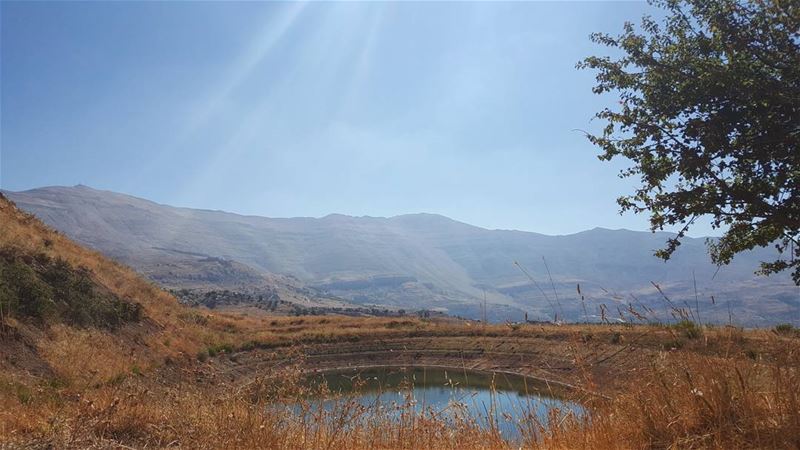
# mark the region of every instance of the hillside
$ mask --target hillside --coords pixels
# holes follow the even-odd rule
[[[0,340],[0,390],[48,379],[79,388],[108,382],[136,371],[148,370],[170,361],[193,359],[197,352],[211,346],[241,338],[239,328],[248,324],[246,319],[235,325],[231,319],[215,315],[205,310],[191,310],[179,304],[175,298],[126,267],[79,245],[41,223],[38,219],[18,209],[4,197],[0,197]]]
[[[7,193],[18,205],[74,239],[130,266],[157,282],[170,287],[191,287],[201,283],[245,289],[258,285],[259,276],[287,276],[324,294],[368,305],[376,304],[401,308],[440,308],[452,314],[479,317],[485,292],[490,318],[520,320],[525,312],[533,319],[552,318],[555,312],[569,320],[597,319],[601,303],[615,317],[624,316],[629,303],[647,305],[655,318],[670,302],[700,310],[700,320],[735,321],[751,325],[800,320],[800,295],[787,276],[755,277],[759,261],[772,258],[774,250],[767,248],[740,255],[730,265],[718,269],[709,262],[704,239],[687,239],[668,264],[652,256],[653,250],[662,247],[669,234],[600,229],[562,236],[550,236],[527,232],[483,229],[436,215],[420,214],[385,218],[332,215],[321,218],[277,219],[172,207],[121,194],[78,186],[46,188]],[[533,285],[515,264],[516,260],[531,274],[539,286]]]

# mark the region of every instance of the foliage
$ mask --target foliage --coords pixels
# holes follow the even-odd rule
[[[32,258],[7,249],[0,254],[0,310],[5,315],[16,315],[35,319],[44,323],[60,321],[79,326],[116,327],[126,322],[140,320],[142,315],[141,306],[118,298],[97,288],[87,269],[76,269],[64,260],[59,258],[53,259],[41,253]]]
[[[692,339],[696,339],[702,336],[702,330],[700,326],[694,322],[690,320],[682,320],[672,326],[674,328],[682,332],[687,338]]]
[[[778,261],[762,262],[761,273],[768,274],[792,268],[794,281],[800,285],[800,47],[800,3],[792,1],[768,0],[747,3],[736,0],[657,0],[653,2],[667,13],[662,23],[645,16],[639,29],[627,22],[621,35],[593,34],[591,40],[622,52],[621,58],[591,56],[577,66],[597,70],[595,93],[619,92],[619,107],[604,109],[595,115],[605,123],[602,133],[587,138],[602,149],[601,161],[623,156],[633,164],[619,174],[623,177],[640,177],[640,184],[633,194],[617,199],[622,211],[649,212],[653,232],[671,224],[683,227],[656,255],[668,260],[689,228],[700,217],[709,216],[714,227],[726,230],[719,241],[708,241],[713,262],[721,265],[729,263],[737,252],[775,244],[782,256]]]

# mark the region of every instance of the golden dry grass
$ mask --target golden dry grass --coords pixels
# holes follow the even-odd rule
[[[115,334],[100,330],[72,328],[56,324],[43,332],[11,317],[4,320],[3,334],[27,336],[26,343],[35,346],[35,353],[65,382],[73,385],[88,386],[120,376],[134,367],[145,370],[161,366],[166,360],[193,359],[202,349],[258,338],[258,330],[264,328],[264,321],[256,319],[224,317],[207,310],[190,310],[182,306],[168,293],[142,278],[132,270],[79,245],[43,224],[33,216],[17,209],[10,201],[0,197],[0,248],[31,257],[41,254],[65,260],[73,267],[88,269],[93,281],[119,298],[142,305],[145,319],[141,323],[126,325]]]
[[[800,443],[800,403],[798,399],[800,348],[797,338],[781,337],[765,330],[750,331],[721,329],[705,329],[705,336],[677,350],[655,350],[657,358],[640,358],[623,353],[616,365],[628,364],[620,388],[607,392],[588,366],[574,368],[586,375],[582,387],[608,393],[612,399],[580,396],[590,412],[589,416],[544,424],[533,421],[523,429],[524,443],[507,443],[496,433],[470,421],[453,422],[413,414],[411,409],[401,422],[346,400],[327,414],[305,415],[275,405],[305,401],[308,388],[300,381],[300,366],[265,366],[254,382],[244,383],[245,378],[225,380],[222,374],[223,361],[252,352],[244,351],[210,359],[206,364],[186,361],[134,374],[93,387],[34,386],[28,398],[8,388],[1,394],[0,440],[25,445],[52,445],[57,448],[115,448],[119,445],[135,448],[160,448],[179,445],[184,448],[462,448],[583,448],[588,449],[645,448],[796,448]],[[527,326],[514,330],[499,325],[480,329],[453,322],[435,324],[415,320],[413,330],[398,331],[390,319],[318,317],[312,319],[276,318],[261,335],[271,333],[275,345],[284,345],[287,333],[293,342],[273,350],[283,356],[302,353],[305,343],[341,337],[345,342],[360,334],[351,330],[361,324],[364,339],[374,332],[387,339],[417,332],[459,336],[466,342],[489,333],[503,339],[538,334],[566,348],[584,344],[581,337],[591,330],[597,341],[619,332],[620,327],[592,326],[554,327]],[[626,329],[627,335],[644,334],[639,352],[673,337],[673,331],[664,327],[634,327]],[[753,359],[753,347],[764,351]]]
[[[54,324],[43,328],[6,316],[0,338],[0,448],[285,448],[289,449],[418,448],[466,449],[491,448],[605,449],[690,448],[800,448],[800,342],[796,336],[780,336],[769,330],[744,330],[727,327],[694,330],[657,326],[582,325],[560,326],[487,326],[461,321],[326,316],[297,318],[222,313],[182,307],[168,294],[137,276],[134,272],[76,244],[0,200],[0,246],[32,255],[44,253],[90,269],[93,279],[116,296],[143,304],[145,319],[113,331]],[[566,370],[549,372],[579,386],[573,394],[587,406],[587,416],[524,424],[521,442],[507,443],[493,430],[471,420],[452,421],[413,413],[409,408],[399,421],[381,412],[344,400],[330,411],[307,414],[280,405],[305,403],[309,389],[301,381],[303,356],[316,346],[389,348],[391,342],[420,346],[442,341],[442,354],[456,362],[469,349],[486,363],[502,354],[541,358],[542,365],[570,363]],[[250,358],[251,366],[237,365],[236,358]],[[279,359],[289,364],[264,364]]]

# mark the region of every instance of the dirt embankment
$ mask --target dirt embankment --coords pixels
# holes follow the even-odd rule
[[[397,332],[382,335],[354,334],[333,342],[321,343],[298,342],[293,344],[224,355],[209,362],[204,371],[209,377],[244,383],[276,367],[296,365],[307,372],[385,366],[407,367],[416,366],[435,366],[461,369],[512,373],[531,377],[562,387],[581,386],[580,390],[609,396],[635,378],[638,371],[669,355],[688,352],[723,358],[734,357],[772,359],[778,350],[767,344],[771,339],[755,334],[721,328],[696,338],[686,338],[680,331],[663,327],[557,326],[525,326],[517,330],[498,327],[478,329],[461,326],[438,330]],[[758,348],[758,354],[754,356],[752,348]],[[740,335],[731,336],[734,331]]]

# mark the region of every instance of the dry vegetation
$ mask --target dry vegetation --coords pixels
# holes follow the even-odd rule
[[[286,409],[282,404],[306,404],[308,391],[300,381],[305,353],[322,338],[352,342],[353,331],[333,336],[334,330],[363,320],[365,341],[374,332],[383,333],[383,339],[401,338],[404,332],[384,326],[390,323],[367,319],[316,318],[296,326],[288,317],[268,326],[276,335],[290,328],[295,343],[269,350],[223,351],[205,361],[175,363],[145,371],[122,369],[121,376],[97,386],[78,389],[43,379],[24,390],[3,391],[2,440],[28,445],[78,448],[95,446],[112,448],[119,444],[134,448],[178,446],[186,448],[515,448],[484,424],[463,420],[453,423],[441,418],[415,415],[407,404],[403,420],[393,421],[383,412],[343,400],[333,411],[315,413]],[[618,334],[649,333],[639,348],[645,356],[623,352],[598,372],[589,360],[570,371],[588,391],[608,394],[610,399],[580,391],[573,394],[591,410],[590,416],[543,424],[532,420],[520,430],[527,448],[796,448],[800,442],[800,403],[797,396],[798,345],[794,337],[779,337],[771,332],[724,329],[704,330],[704,336],[690,341],[679,350],[646,349],[660,340],[670,340],[670,329],[658,327],[608,330],[604,327],[524,327],[513,331],[505,326],[476,330],[456,324],[418,323],[419,331],[458,335],[459,327],[463,342],[492,336],[506,341],[531,333],[553,341],[551,345],[566,352],[592,344],[583,341],[589,332],[595,340],[611,340]],[[615,389],[605,389],[602,374],[624,377]],[[274,362],[253,368],[242,368],[238,361],[248,358]],[[316,326],[332,328],[320,335]],[[764,349],[764,353],[753,355],[752,348]],[[627,369],[615,372],[617,364]]]
[[[573,325],[484,325],[460,321],[327,316],[296,318],[241,312],[227,314],[183,307],[164,291],[142,280],[133,272],[79,246],[0,199],[0,248],[28,255],[46,254],[87,272],[95,284],[118,299],[142,305],[142,317],[113,329],[56,322],[38,323],[13,315],[3,316],[0,337],[0,448],[330,448],[588,448],[800,448],[800,340],[795,329],[743,330],[733,327],[702,327],[687,323],[675,326]],[[479,421],[415,414],[409,404],[400,404],[401,419],[344,399],[329,411],[309,408],[313,392],[301,381],[304,371],[344,364],[413,363],[509,370],[575,386],[569,393],[587,407],[588,415],[563,419],[554,413],[549,424],[531,419],[521,426],[522,442],[507,443],[493,427]]]

